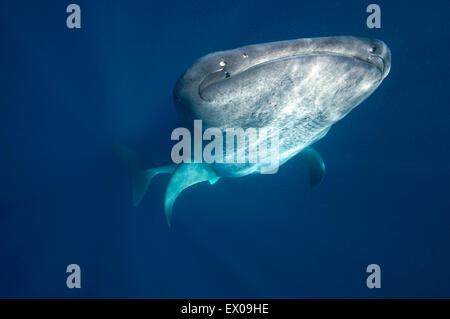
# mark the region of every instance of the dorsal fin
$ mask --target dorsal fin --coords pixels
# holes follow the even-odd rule
[[[214,169],[209,165],[201,163],[183,163],[178,165],[170,180],[166,190],[165,199],[165,211],[167,222],[170,228],[172,216],[172,208],[176,199],[183,190],[195,184],[205,181],[210,181],[211,184],[217,181],[217,175]]]

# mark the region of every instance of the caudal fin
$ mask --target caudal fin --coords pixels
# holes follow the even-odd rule
[[[132,176],[132,183],[133,205],[136,206],[141,202],[154,176],[161,173],[173,173],[176,167],[176,164],[171,164],[155,167],[152,163],[141,156],[121,143],[115,141],[115,147],[119,155],[129,166]]]

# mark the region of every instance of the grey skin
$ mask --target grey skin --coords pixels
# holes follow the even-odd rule
[[[192,128],[194,119],[202,119],[203,129],[214,127],[221,129],[232,128],[275,128],[279,133],[279,160],[280,166],[298,153],[310,170],[312,184],[319,184],[324,174],[324,165],[320,155],[309,146],[326,135],[331,126],[342,118],[363,101],[375,90],[389,73],[391,62],[390,50],[385,43],[379,40],[343,36],[292,40],[246,46],[237,49],[212,53],[199,59],[178,80],[174,89],[174,97],[177,113],[181,126]],[[238,177],[261,172],[261,162],[235,165],[219,163],[207,164],[185,163],[178,165],[167,165],[155,168],[134,169],[141,182],[134,186],[135,204],[141,200],[152,177],[159,173],[173,173],[166,191],[165,209],[167,219],[170,225],[173,203],[183,189],[202,181],[216,182],[219,177]]]

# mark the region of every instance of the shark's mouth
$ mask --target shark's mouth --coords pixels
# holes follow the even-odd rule
[[[211,100],[206,93],[211,86],[227,81],[233,81],[238,76],[259,68],[281,62],[295,59],[318,56],[329,56],[351,60],[355,60],[376,68],[380,74],[380,82],[385,71],[385,61],[380,56],[374,55],[370,56],[366,59],[356,56],[339,53],[324,51],[315,52],[306,54],[301,54],[270,60],[255,64],[243,69],[233,72],[227,71],[227,66],[215,72],[208,74],[200,83],[198,89],[198,93],[201,99],[205,101],[209,101]]]

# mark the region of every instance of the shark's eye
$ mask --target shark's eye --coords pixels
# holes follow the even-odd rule
[[[219,62],[219,65],[222,67],[224,67],[228,64],[226,62],[222,60],[222,61]]]
[[[375,53],[377,51],[378,47],[376,45],[372,45],[369,49],[370,54],[371,53]]]
[[[243,53],[243,58],[248,58],[248,54],[247,53]]]

